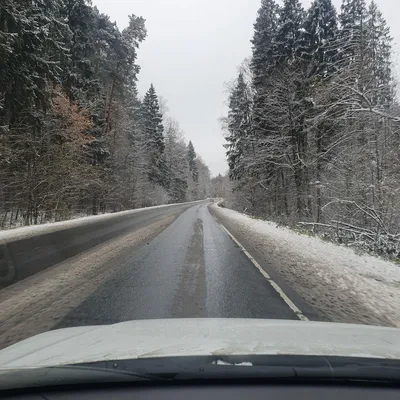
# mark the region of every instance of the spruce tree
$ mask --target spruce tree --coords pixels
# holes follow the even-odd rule
[[[245,168],[244,159],[246,152],[249,148],[252,133],[251,126],[251,100],[249,94],[248,87],[244,79],[243,73],[240,73],[237,80],[235,87],[230,96],[229,102],[228,125],[228,130],[229,134],[226,138],[228,143],[225,145],[230,173],[230,178],[233,180],[237,180],[243,177]]]
[[[179,125],[176,121],[170,119],[167,122],[166,127],[165,144],[166,178],[167,183],[166,188],[169,197],[169,201],[175,203],[185,201],[186,192],[188,187],[187,176],[188,163],[187,154],[187,147],[183,140]]]
[[[367,21],[367,8],[365,0],[343,0],[341,8],[341,12],[339,17],[341,25],[340,36],[340,43],[339,43],[341,54],[340,60],[342,65],[356,64],[360,70],[362,66],[366,54],[367,36],[366,37]]]
[[[257,19],[254,25],[254,34],[252,42],[253,46],[253,55],[250,66],[252,73],[252,85],[254,89],[253,126],[253,134],[257,137],[263,137],[268,130],[268,124],[264,117],[266,110],[266,102],[269,95],[269,76],[272,71],[275,61],[273,56],[274,46],[278,25],[278,18],[279,8],[274,0],[263,0],[259,9]]]
[[[275,41],[274,57],[277,63],[281,65],[286,62],[291,63],[294,61],[299,52],[301,35],[305,13],[300,0],[284,0],[283,6],[280,11],[279,24]]]
[[[141,126],[144,133],[148,158],[148,177],[151,182],[163,186],[165,185],[165,164],[163,159],[163,155],[165,146],[163,133],[164,131],[164,127],[162,121],[162,115],[160,112],[159,102],[153,85],[152,83],[145,95],[142,103],[141,122]]]
[[[192,178],[195,183],[198,182],[198,170],[196,160],[197,155],[196,154],[192,141],[189,141],[187,152],[187,156],[189,165],[189,170],[191,174]]]
[[[371,71],[371,75],[370,88],[373,92],[372,99],[372,103],[386,108],[393,104],[394,96],[394,88],[391,64],[391,45],[392,39],[390,35],[390,30],[376,3],[372,1],[368,9],[367,36],[367,46],[368,64]]]
[[[252,48],[253,54],[251,62],[251,68],[253,75],[253,84],[256,90],[263,86],[264,79],[269,67],[272,63],[272,49],[278,25],[278,14],[279,8],[274,0],[262,0],[261,6],[258,12],[257,20],[254,25],[254,35],[251,42],[253,46]]]
[[[317,74],[324,78],[333,73],[335,70],[334,62],[336,61],[337,52],[335,42],[338,35],[338,30],[336,10],[331,0],[314,0],[307,14],[303,27],[301,46],[301,58],[305,60],[307,64],[310,76]]]

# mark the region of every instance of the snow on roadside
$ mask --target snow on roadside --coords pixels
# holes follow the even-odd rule
[[[200,203],[205,201],[203,200],[193,202],[168,204],[136,209],[113,213],[109,213],[93,216],[86,216],[64,221],[35,225],[0,231],[0,243],[12,240],[20,240],[31,236],[35,236],[56,231],[62,230],[98,222],[112,219],[118,216],[128,216],[145,211],[174,206]]]
[[[119,268],[123,268],[131,257],[133,248],[142,245],[151,240],[159,234],[177,218],[177,214],[169,214],[160,218],[154,222],[137,230],[118,237],[102,245],[87,251],[5,288],[0,291],[0,349],[27,338],[52,329],[70,312],[113,275]]]
[[[336,322],[347,322],[395,326],[400,327],[400,266],[369,255],[358,255],[351,249],[331,243],[325,242],[321,239],[299,234],[287,228],[277,227],[275,223],[254,219],[232,210],[211,205],[213,210],[224,225],[234,234],[242,235],[264,258],[267,264],[272,266],[277,274],[281,277],[317,311],[330,320]]]

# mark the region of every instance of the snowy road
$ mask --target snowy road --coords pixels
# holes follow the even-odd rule
[[[134,319],[183,317],[233,317],[297,319],[295,314],[240,249],[218,225],[208,210],[207,204],[193,207],[186,211],[165,230],[147,245],[132,253],[132,257],[106,282],[100,287],[79,306],[69,313],[56,327],[63,327],[114,323]]]
[[[360,256],[349,250],[317,239],[299,235],[294,232],[265,221],[252,219],[242,214],[205,202],[142,210],[130,221],[130,230],[89,250],[5,288],[0,291],[0,348],[49,330],[65,327],[114,323],[135,319],[201,317],[303,319],[391,326],[400,326],[400,270],[397,265],[369,256]]]
[[[138,216],[138,223],[132,225],[131,231],[70,259],[18,282],[0,291],[0,349],[35,334],[62,327],[114,323],[134,319],[183,317],[229,317],[299,319],[285,298],[285,294],[307,315],[314,319],[310,310],[286,288],[280,293],[220,226],[208,209],[209,201],[194,205],[152,210]]]

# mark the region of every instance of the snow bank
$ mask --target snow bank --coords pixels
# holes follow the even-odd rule
[[[320,314],[327,319],[336,322],[347,322],[394,326],[400,327],[400,266],[369,255],[358,256],[353,250],[332,243],[324,242],[322,239],[299,234],[287,228],[277,227],[275,223],[254,219],[232,210],[211,205],[212,209],[218,218],[240,241],[240,235],[246,239],[264,258],[266,265],[271,265],[276,274],[280,276]]]
[[[203,202],[205,200],[199,200],[199,201],[161,205],[113,213],[106,213],[101,215],[81,217],[65,221],[50,223],[39,225],[29,226],[18,228],[2,231],[0,231],[0,243],[12,240],[19,240],[29,237],[71,228],[113,219],[119,216],[128,216],[145,211],[168,207],[188,205]]]

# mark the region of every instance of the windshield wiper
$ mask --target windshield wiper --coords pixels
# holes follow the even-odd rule
[[[114,363],[115,367],[109,368],[102,368],[97,365],[92,366],[88,365],[71,365],[63,367],[51,367],[57,369],[62,368],[72,370],[83,374],[90,373],[97,373],[106,377],[114,375],[117,380],[125,376],[127,380],[131,380],[133,378],[136,380],[148,380],[152,381],[157,380],[170,380],[174,378],[177,374],[166,374],[148,373],[141,371],[133,371],[121,369],[117,367],[117,363]]]
[[[0,389],[10,389],[10,381],[17,388],[86,384],[97,384],[166,381],[202,381],[231,380],[239,382],[248,379],[262,379],[264,383],[280,381],[297,383],[318,382],[358,382],[392,384],[400,384],[400,360],[369,359],[346,357],[301,356],[248,356],[206,356],[151,358],[126,360],[105,361],[44,368],[36,368],[7,371],[0,371]]]
[[[0,370],[0,390],[56,386],[65,385],[93,384],[112,383],[156,381],[165,381],[169,378],[162,376],[158,376],[154,374],[122,370],[112,370],[100,368],[96,366],[68,365],[70,366],[58,366],[42,368],[26,368],[15,370]]]
[[[121,360],[84,364],[87,367],[94,367],[109,371],[123,371],[128,374],[153,380],[192,380],[215,379],[269,379],[302,380],[359,381],[400,382],[400,360],[368,359],[348,357],[300,356],[221,356],[179,357]]]

